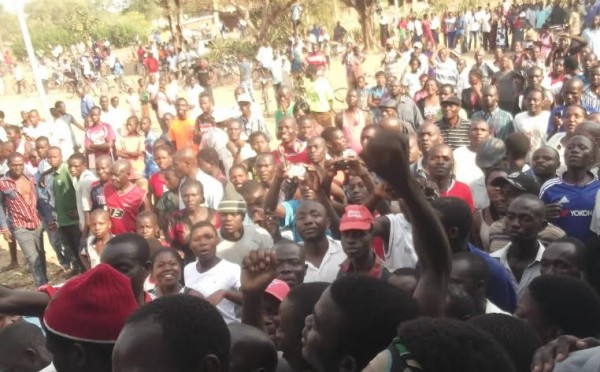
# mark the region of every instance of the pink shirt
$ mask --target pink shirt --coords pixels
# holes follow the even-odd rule
[[[86,150],[89,150],[90,145],[95,144],[103,144],[115,140],[115,135],[112,126],[108,124],[101,122],[102,123],[88,127],[85,132],[84,145]],[[103,155],[110,155],[112,150],[94,150],[93,154],[95,157]]]
[[[362,131],[365,127],[366,121],[365,113],[361,110],[357,110],[357,114],[353,114],[345,109],[342,113],[342,127],[341,129],[347,142],[349,147],[357,154],[362,151],[361,139],[361,135]]]

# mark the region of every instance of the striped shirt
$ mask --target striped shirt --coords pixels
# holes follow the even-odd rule
[[[457,125],[452,129],[443,119],[436,122],[435,123],[440,129],[442,136],[444,140],[444,144],[448,145],[453,150],[459,147],[463,146],[467,146],[470,144],[469,137],[470,128],[471,124],[470,121],[459,118]]]
[[[508,135],[514,132],[513,121],[513,116],[508,112],[497,107],[493,111],[489,113],[482,111],[478,111],[474,113],[471,118],[472,121],[481,120],[485,120],[488,124],[491,133],[493,137],[505,140]]]
[[[29,200],[26,200],[22,194],[18,190],[16,181],[10,178],[7,174],[0,179],[0,229],[7,230],[9,223],[11,228],[23,228],[32,230],[37,228],[41,224],[36,207],[37,200],[33,175],[22,175],[29,181],[30,193]]]
[[[591,107],[597,111],[600,111],[600,98],[596,93],[591,86],[587,86],[589,87],[585,88],[582,94],[581,99],[581,104],[587,106]]]

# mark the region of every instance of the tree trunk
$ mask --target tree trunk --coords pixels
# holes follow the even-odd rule
[[[182,48],[183,44],[183,11],[184,11],[183,7],[184,7],[185,0],[175,0],[175,3],[177,11],[177,32],[178,30],[176,41],[176,45],[178,48]]]
[[[368,15],[364,13],[361,13],[360,16],[361,31],[362,31],[364,50],[369,52],[372,48],[372,41],[371,32],[372,32],[370,19]]]
[[[264,0],[261,18],[261,24],[256,37],[256,40],[258,44],[262,44],[265,38],[270,25],[269,18],[269,9],[271,1],[269,0]]]

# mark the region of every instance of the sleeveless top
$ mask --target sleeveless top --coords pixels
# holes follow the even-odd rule
[[[139,213],[140,206],[142,205],[146,192],[135,184],[128,192],[122,195],[119,195],[111,183],[107,183],[104,187],[104,193],[112,225],[111,232],[115,235],[128,232],[136,232],[136,218]]]
[[[354,152],[358,154],[362,151],[362,147],[360,139],[361,133],[365,126],[366,121],[365,114],[362,110],[357,110],[359,115],[353,115],[345,109],[342,113],[342,131],[348,143],[348,145]]]

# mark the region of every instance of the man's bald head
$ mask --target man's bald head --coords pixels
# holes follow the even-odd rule
[[[399,118],[395,117],[385,117],[380,123],[380,127],[386,129],[390,130],[395,132],[404,133],[408,132],[408,124]]]
[[[110,156],[106,155],[102,155],[98,157],[97,157],[95,161],[96,167],[99,168],[99,167],[112,164],[112,160]]]
[[[131,167],[130,163],[126,160],[122,159],[115,161],[111,167],[111,173],[115,174],[118,173],[125,171],[130,172],[131,168]]]

